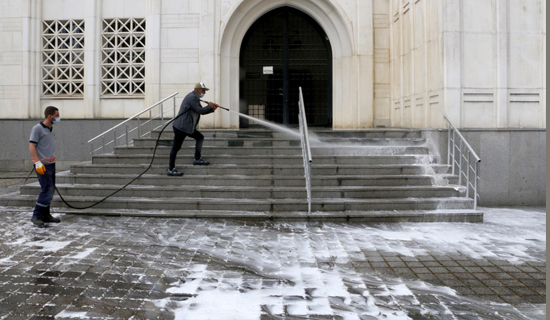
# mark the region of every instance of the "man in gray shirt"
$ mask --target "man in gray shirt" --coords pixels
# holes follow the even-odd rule
[[[45,109],[45,119],[33,127],[31,133],[29,140],[29,151],[32,158],[40,185],[42,189],[38,197],[31,220],[33,224],[40,228],[44,227],[44,223],[59,223],[61,219],[50,216],[50,205],[52,201],[55,190],[55,137],[53,131],[53,124],[59,123],[61,119],[59,111],[56,107],[50,106]]]
[[[200,100],[209,89],[203,82],[198,82],[193,91],[186,95],[182,102],[177,118],[173,123],[174,139],[170,155],[169,166],[167,173],[168,176],[181,176],[184,174],[175,169],[175,165],[176,157],[178,152],[181,148],[184,138],[188,136],[196,140],[195,148],[194,165],[209,165],[209,162],[205,161],[201,158],[201,153],[204,137],[197,129],[201,115],[212,113],[220,106],[213,102],[209,102],[205,108],[200,105]]]

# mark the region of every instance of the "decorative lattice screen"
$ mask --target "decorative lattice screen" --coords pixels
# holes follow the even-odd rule
[[[43,22],[42,51],[42,92],[44,96],[67,97],[82,97],[84,90],[84,20],[51,20]]]
[[[110,96],[127,95],[144,95],[145,89],[145,19],[104,19],[102,24],[103,28],[102,43],[102,95]]]

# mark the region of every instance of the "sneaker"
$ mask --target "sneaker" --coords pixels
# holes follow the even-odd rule
[[[38,217],[33,215],[31,219],[31,222],[36,226],[39,228],[43,228],[45,226],[43,220],[39,218]]]
[[[202,159],[195,159],[193,163],[193,165],[208,165],[211,163]]]
[[[54,217],[49,214],[43,219],[43,222],[48,223],[59,223],[62,221],[58,218]]]
[[[183,176],[183,172],[178,172],[176,168],[171,169],[173,170],[168,169],[166,172],[168,176]]]

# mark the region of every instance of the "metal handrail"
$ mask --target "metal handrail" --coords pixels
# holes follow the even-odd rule
[[[466,197],[469,197],[470,186],[473,190],[474,210],[477,210],[477,203],[479,196],[478,190],[479,172],[479,165],[481,161],[480,157],[479,157],[460,132],[445,115],[444,118],[448,123],[448,142],[447,165],[452,165],[452,174],[455,175],[455,168],[458,168],[459,185],[462,185],[462,177],[466,177]],[[470,177],[470,172],[473,172],[475,176],[472,183]],[[473,168],[470,161],[473,156],[474,167]],[[463,168],[463,160],[466,160],[466,168]],[[459,142],[457,145],[457,136],[459,138]],[[465,151],[467,151],[467,156],[465,156]],[[456,153],[458,150],[458,156]]]
[[[308,213],[311,213],[311,170],[312,158],[308,130],[307,122],[302,92],[302,88],[299,86],[299,122],[302,150],[303,159],[304,165],[304,175],[306,180],[306,184],[308,207]]]
[[[113,149],[118,146],[117,141],[124,138],[125,144],[119,146],[127,146],[131,144],[134,139],[130,139],[130,134],[137,130],[137,138],[140,138],[163,126],[164,124],[164,114],[172,110],[173,114],[172,119],[176,114],[176,97],[178,93],[177,91],[133,116],[107,130],[88,141],[91,147],[90,155],[94,155],[97,151],[102,150],[103,153],[107,153],[105,147],[113,145]],[[163,103],[170,99],[173,99],[173,104],[172,109],[164,110]],[[141,124],[141,116],[149,111],[149,119]],[[160,106],[160,110],[158,114],[153,117],[153,108],[158,106]],[[94,141],[101,139],[101,144],[98,148],[94,149]],[[153,121],[160,118],[161,124],[153,128]],[[113,139],[107,142],[105,140],[106,135],[111,133],[113,134]],[[133,120],[137,120],[137,126],[130,129],[131,121]],[[142,127],[149,124],[149,131],[143,133]],[[123,127],[124,131],[119,135],[117,135],[117,130]]]

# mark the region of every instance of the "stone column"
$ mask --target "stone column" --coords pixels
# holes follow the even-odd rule
[[[218,35],[217,27],[215,29],[216,21],[216,13],[219,9],[219,3],[215,0],[204,0],[200,2],[199,12],[200,16],[199,36],[199,78],[195,81],[201,81],[211,88],[204,98],[208,101],[219,101],[218,98],[220,90],[219,85],[215,86],[216,80],[216,66],[215,51]],[[201,117],[200,124],[201,128],[215,128],[215,123],[220,121],[219,118],[223,110],[220,110],[209,116]]]
[[[147,0],[146,5],[146,36],[145,69],[146,70],[145,79],[146,87],[145,104],[144,109],[164,98],[160,96],[160,79],[161,65],[160,61],[161,33],[161,0]]]
[[[391,39],[389,30],[391,21],[390,8],[390,1],[374,1],[373,14],[373,22],[374,42],[373,46],[374,52],[374,89],[373,106],[374,112],[373,127],[390,127],[390,122],[391,84],[390,79],[391,69],[390,67]]]
[[[21,67],[22,75],[22,79],[21,102],[20,107],[21,111],[20,118],[41,118],[42,109],[40,104],[41,86],[41,32],[42,28],[41,23],[42,1],[39,0],[21,1],[22,47],[22,63]]]
[[[353,126],[357,128],[372,128],[374,119],[374,110],[373,106],[374,98],[374,38],[373,7],[373,1],[367,1],[357,0],[356,20],[357,22],[357,53],[358,57],[356,62],[359,67],[351,69],[358,71],[357,88],[357,101],[356,105],[357,111],[357,123]]]
[[[498,0],[496,3],[496,39],[497,47],[496,52],[497,68],[496,72],[497,76],[496,83],[496,97],[495,101],[496,105],[496,127],[499,128],[506,127],[508,122],[507,112],[508,110],[508,32],[508,23],[507,14],[508,0]]]
[[[84,71],[84,94],[84,118],[92,118],[101,117],[100,99],[101,91],[101,35],[102,31],[101,10],[101,0],[87,0],[84,4],[86,7],[84,43],[85,44]]]
[[[462,31],[462,0],[447,0],[442,3],[443,27],[443,77],[444,81],[443,98],[443,112],[441,116],[446,115],[456,127],[461,127],[462,123],[461,118],[462,82]]]

